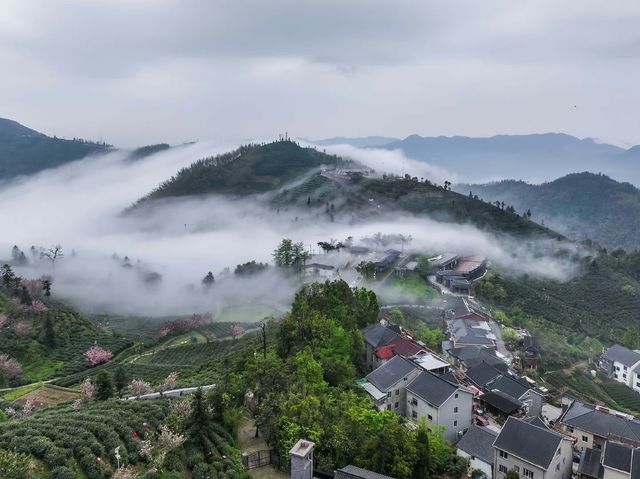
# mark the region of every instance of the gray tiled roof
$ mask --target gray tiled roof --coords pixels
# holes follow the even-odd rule
[[[458,390],[458,386],[453,384],[439,376],[427,371],[423,371],[406,387],[407,391],[419,397],[434,406],[438,407],[444,403],[448,398]]]
[[[484,387],[486,384],[500,375],[500,372],[490,365],[483,361],[467,370],[465,374],[473,383],[479,387]]]
[[[597,410],[594,406],[580,402],[576,400],[570,406],[560,417],[559,421],[569,426],[583,430],[607,439],[611,435],[633,441],[640,441],[640,422]]]
[[[630,479],[640,479],[640,448],[636,448],[633,455],[631,469]]]
[[[633,448],[629,445],[607,441],[604,450],[603,465],[609,467],[626,472],[631,472],[631,464],[633,452]]]
[[[583,452],[578,469],[578,473],[581,475],[585,475],[592,478],[603,478],[603,468],[600,461],[601,457],[601,450],[599,449],[586,448]]]
[[[636,364],[640,359],[640,354],[634,351],[624,347],[617,344],[607,349],[603,355],[604,358],[610,361],[615,361],[620,363],[626,366],[630,367]]]
[[[480,459],[488,464],[493,465],[494,461],[494,452],[493,443],[497,436],[498,433],[486,427],[482,427],[472,424],[468,430],[456,445],[456,447],[470,455]]]
[[[479,327],[481,322],[476,320],[460,318],[461,319],[451,319],[447,320],[447,326],[457,344],[482,345],[495,345],[495,339],[492,330]]]
[[[509,417],[504,425],[495,442],[494,446],[499,449],[507,452],[524,460],[537,465],[546,470],[551,462],[555,454],[563,439],[563,436],[550,430],[541,428],[513,417]]]
[[[420,369],[414,363],[399,356],[394,356],[394,357],[380,366],[368,375],[365,377],[368,381],[381,391],[386,391],[392,386],[412,372],[413,370]]]
[[[379,323],[370,325],[363,329],[363,335],[366,342],[374,348],[377,348],[386,345],[398,336],[398,333]]]
[[[515,412],[523,406],[522,402],[511,396],[498,390],[494,390],[482,395],[480,399],[486,403],[506,414],[511,414]]]
[[[334,475],[334,479],[393,479],[395,478],[364,469],[351,465],[347,466],[335,471]]]

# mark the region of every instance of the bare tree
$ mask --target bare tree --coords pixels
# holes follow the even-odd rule
[[[55,263],[58,259],[62,259],[64,257],[63,250],[61,245],[57,245],[41,252],[41,257],[45,257],[49,259],[51,263],[55,265]]]

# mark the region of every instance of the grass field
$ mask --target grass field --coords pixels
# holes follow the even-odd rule
[[[408,272],[405,276],[401,277],[394,276],[390,278],[383,284],[376,288],[376,292],[379,296],[383,303],[418,304],[426,303],[438,297],[438,293],[432,288],[427,283],[420,275],[414,272]]]
[[[608,381],[603,384],[603,388],[608,394],[611,397],[619,404],[634,412],[638,415],[640,415],[640,394],[624,385],[613,381]]]
[[[216,318],[216,322],[225,323],[255,323],[269,316],[278,316],[279,312],[268,305],[256,304],[254,305],[238,305],[225,308]]]

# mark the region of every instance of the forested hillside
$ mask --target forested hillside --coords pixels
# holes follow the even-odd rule
[[[6,179],[20,175],[29,175],[48,168],[53,168],[72,161],[80,159],[90,154],[103,153],[110,150],[111,146],[104,143],[98,143],[77,139],[70,140],[47,136],[34,130],[28,128],[14,121],[0,118],[0,179]]]
[[[477,185],[455,185],[455,189],[463,194],[469,192],[491,202],[502,201],[512,205],[520,212],[531,210],[534,221],[541,222],[573,239],[580,240],[591,239],[610,249],[622,248],[632,251],[640,247],[640,190],[628,183],[620,183],[604,175],[584,172],[568,175],[551,182],[538,185],[533,185],[520,181],[507,180],[499,182]]]

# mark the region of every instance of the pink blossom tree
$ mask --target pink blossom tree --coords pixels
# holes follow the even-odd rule
[[[92,366],[93,366],[110,361],[113,357],[113,354],[109,351],[101,347],[94,345],[89,350],[84,353],[85,358],[90,362]]]
[[[2,328],[6,325],[7,325],[9,319],[8,316],[4,315],[5,314],[0,314],[0,328]]]
[[[230,332],[232,337],[238,337],[242,336],[246,332],[245,328],[239,325],[235,325],[231,327],[231,331]]]
[[[159,391],[162,395],[166,391],[174,389],[176,387],[176,383],[179,376],[179,372],[171,372],[165,379],[162,385],[160,386]]]
[[[41,301],[36,299],[32,301],[32,304],[28,307],[28,311],[30,312],[37,313],[45,313],[48,311],[48,307]]]
[[[142,395],[151,393],[153,391],[149,383],[144,381],[140,379],[133,379],[130,383],[130,388],[133,395],[138,397]]]
[[[31,324],[30,324],[26,321],[19,321],[13,326],[13,330],[18,337],[23,338],[28,337],[32,330]]]
[[[18,375],[22,372],[22,368],[18,362],[12,359],[6,354],[0,354],[0,377],[6,379],[10,379]]]
[[[83,398],[87,400],[91,400],[95,398],[96,390],[95,384],[91,380],[91,379],[87,377],[84,380],[81,385],[81,394]]]

